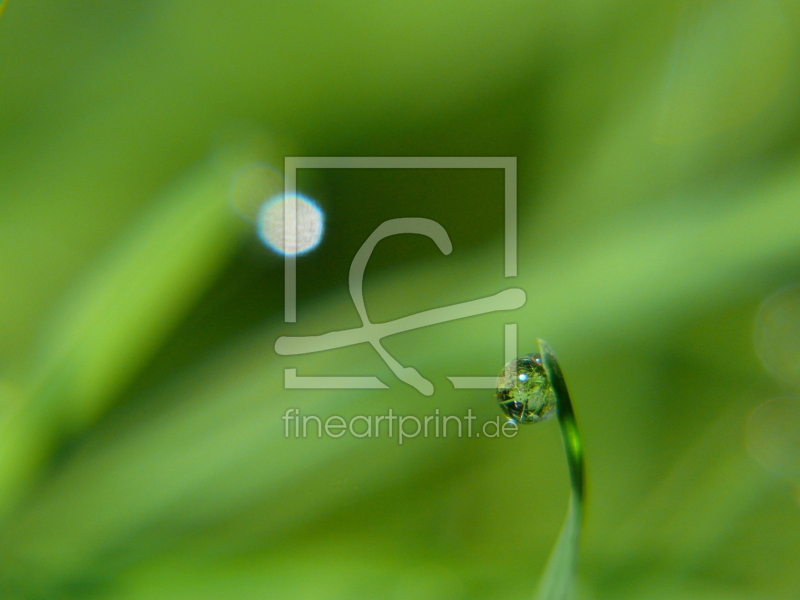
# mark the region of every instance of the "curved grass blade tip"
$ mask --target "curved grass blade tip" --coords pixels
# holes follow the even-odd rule
[[[536,600],[568,600],[573,597],[577,563],[579,541],[585,498],[585,478],[582,442],[578,431],[573,409],[562,371],[554,354],[544,341],[539,338],[538,343],[543,365],[551,383],[556,400],[556,410],[564,444],[571,479],[571,494],[567,516],[555,546],[551,552],[547,565],[539,583]]]

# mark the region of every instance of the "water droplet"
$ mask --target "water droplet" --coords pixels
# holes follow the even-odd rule
[[[497,380],[496,398],[502,411],[513,421],[517,423],[533,423],[546,419],[556,407],[556,401],[551,384],[544,369],[540,354],[536,353],[519,357],[506,365]]]

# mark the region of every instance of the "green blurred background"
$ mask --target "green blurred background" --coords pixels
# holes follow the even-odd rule
[[[800,597],[800,437],[796,395],[800,393],[800,294],[793,288],[758,310],[773,293],[800,280],[800,2],[785,0],[555,0],[331,2],[87,1],[11,0],[0,24],[0,597],[9,599],[530,598],[566,511],[569,479],[555,421],[526,427],[513,439],[305,439],[285,439],[281,417],[290,406],[316,415],[476,413],[480,422],[500,414],[491,392],[453,390],[446,375],[491,375],[501,370],[503,323],[519,323],[520,352],[532,352],[540,336],[556,350],[567,378],[587,451],[589,504],[579,567],[579,598],[794,599]],[[318,249],[298,259],[298,324],[283,323],[283,260],[259,243],[255,224],[236,212],[236,179],[259,163],[282,171],[284,156],[513,156],[519,159],[519,277],[508,281],[502,271],[502,174],[498,171],[300,171],[297,185],[325,211],[326,235]],[[428,398],[398,381],[368,345],[297,357],[279,357],[272,348],[279,335],[316,334],[360,325],[345,284],[351,259],[365,238],[385,219],[411,216],[438,220],[450,234],[455,250],[447,257],[421,236],[398,236],[380,244],[367,268],[364,297],[374,322],[520,287],[529,297],[523,309],[408,332],[385,340],[388,351],[432,380],[437,392]],[[283,390],[283,371],[291,366],[301,375],[377,375],[391,387],[386,391]]]

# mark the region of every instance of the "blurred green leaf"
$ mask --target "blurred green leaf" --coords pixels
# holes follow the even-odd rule
[[[27,387],[27,397],[3,423],[0,447],[0,505],[5,511],[24,483],[33,476],[35,468],[59,437],[85,428],[98,417],[144,365],[197,298],[219,272],[238,245],[242,228],[227,206],[227,190],[233,172],[242,165],[244,156],[223,155],[201,166],[166,193],[89,274],[58,309],[53,322],[43,331],[42,349]]]

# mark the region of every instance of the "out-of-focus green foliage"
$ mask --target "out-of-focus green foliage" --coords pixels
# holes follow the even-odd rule
[[[518,322],[520,354],[534,351],[538,336],[552,343],[567,374],[586,449],[589,496],[578,573],[578,598],[796,599],[800,590],[800,510],[795,481],[770,473],[749,454],[745,432],[752,411],[774,396],[800,394],[768,376],[753,349],[754,319],[763,298],[800,277],[800,5],[790,0],[405,2],[62,2],[30,0],[10,3],[0,25],[0,596],[8,599],[531,598],[567,508],[569,485],[555,422],[526,427],[514,439],[458,438],[286,438],[283,419],[288,407],[319,416],[464,414],[470,408],[481,423],[500,414],[491,392],[452,390],[447,375],[492,375],[502,368],[502,325]],[[234,211],[228,194],[241,170],[259,160],[282,170],[284,156],[516,156],[519,176],[519,277],[503,278],[502,174],[492,171],[300,170],[297,185],[326,211],[326,235],[318,249],[298,259],[298,323],[283,323],[283,261],[260,244],[254,226]],[[350,260],[365,238],[387,218],[433,218],[447,229],[455,250],[445,257],[420,236],[395,236],[380,243],[366,271],[364,294],[373,323],[485,296],[514,285],[528,294],[524,308],[415,330],[384,340],[388,351],[432,380],[437,392],[428,398],[399,382],[367,344],[293,358],[277,356],[272,346],[280,335],[311,335],[360,325],[346,286]],[[299,375],[377,375],[390,390],[284,390],[284,368],[297,368]]]

